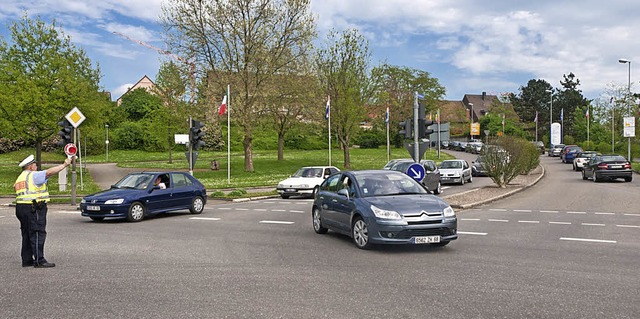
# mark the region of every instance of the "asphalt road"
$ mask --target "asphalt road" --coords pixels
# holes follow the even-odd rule
[[[50,212],[46,256],[59,266],[52,269],[21,268],[19,257],[20,233],[11,207],[0,207],[0,259],[4,267],[0,283],[0,317],[97,318],[130,317],[145,318],[382,318],[391,316],[405,318],[637,318],[640,312],[637,296],[640,286],[637,267],[640,262],[640,215],[637,211],[640,178],[631,182],[594,183],[585,180],[556,158],[540,157],[548,173],[541,182],[519,194],[481,207],[458,212],[460,239],[443,248],[420,246],[384,246],[371,251],[358,250],[347,237],[330,232],[325,235],[314,234],[311,226],[310,199],[277,199],[208,205],[203,214],[173,213],[135,223],[119,221],[93,222],[74,211],[57,208]]]

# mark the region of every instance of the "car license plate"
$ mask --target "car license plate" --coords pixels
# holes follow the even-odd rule
[[[286,192],[296,192],[296,189],[286,189]]]
[[[610,168],[613,169],[618,169],[622,168],[622,165],[611,165]]]
[[[87,206],[87,210],[92,211],[100,211],[100,206]]]
[[[451,178],[447,177],[441,177],[442,180],[448,180]]]
[[[438,234],[437,236],[427,236],[415,237],[415,244],[437,243],[439,243],[441,238]]]

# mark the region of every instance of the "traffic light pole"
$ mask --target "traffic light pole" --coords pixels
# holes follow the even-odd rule
[[[77,183],[76,166],[76,162],[74,159],[72,162],[72,166],[71,187],[71,205],[76,205],[76,187]],[[73,139],[75,145],[76,143],[77,133],[77,129],[73,128]]]
[[[190,137],[188,154],[189,168],[189,172],[193,177],[193,165],[192,161],[193,157],[193,144]],[[192,124],[192,118],[190,117],[188,118],[189,128],[189,132],[191,132]]]

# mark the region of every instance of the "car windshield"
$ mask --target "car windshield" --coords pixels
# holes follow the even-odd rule
[[[615,156],[616,155],[612,156],[602,156],[602,162],[626,162],[626,160],[624,157],[620,156]]]
[[[136,173],[134,174],[129,174],[113,185],[113,188],[118,188],[139,189],[146,189],[149,185],[153,179],[154,174],[144,173]]]
[[[391,170],[397,171],[406,172],[409,166],[413,164],[414,164],[414,162],[410,162],[406,161],[407,162],[398,162],[391,167]]]
[[[307,168],[302,168],[297,171],[296,172],[292,177],[322,177],[323,168],[313,168],[305,167]]]
[[[458,161],[443,161],[440,168],[442,169],[461,168],[462,168],[462,163]]]
[[[362,174],[356,175],[356,180],[362,192],[364,197],[397,195],[420,194],[430,194],[418,182],[406,175],[393,172],[387,174],[375,172],[375,173]]]

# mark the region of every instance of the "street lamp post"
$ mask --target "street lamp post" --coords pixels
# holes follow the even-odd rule
[[[552,119],[553,101],[553,90],[551,89],[546,90],[547,93],[550,93],[550,130],[549,132],[550,136],[550,140],[549,147],[552,147],[553,138],[552,137]]]
[[[106,148],[106,160],[108,163],[108,151],[109,141],[109,137],[108,133],[109,125],[107,124],[105,124],[106,134],[106,138],[105,142]]]
[[[631,116],[630,107],[631,95],[630,90],[631,82],[630,78],[631,70],[631,60],[625,59],[619,59],[619,63],[626,64],[624,63],[628,64],[628,87],[627,108],[627,116]],[[630,163],[632,161],[631,156],[630,140],[630,136],[628,136],[628,155],[627,159]]]

